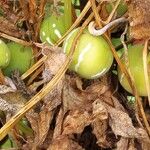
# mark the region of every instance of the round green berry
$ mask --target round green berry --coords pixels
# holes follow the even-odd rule
[[[74,71],[80,75],[82,77],[88,79],[94,79],[99,77],[106,73],[110,68],[112,64],[113,60],[113,56],[110,47],[106,41],[102,36],[96,37],[92,35],[86,30],[84,30],[84,31],[78,40],[76,45],[75,47],[75,51],[73,57],[73,59],[69,68],[70,70]],[[64,42],[63,46],[64,52],[68,54],[69,52],[75,37],[77,34],[79,30],[79,28],[77,28],[70,33]]]
[[[130,46],[128,49],[128,57],[129,65],[128,69],[129,68],[134,81],[135,85],[140,96],[147,96],[147,92],[145,82],[144,72],[143,63],[143,59],[142,55],[143,51],[143,46],[141,45],[133,45],[135,46]],[[123,74],[118,66],[118,74],[119,80],[124,89],[128,91],[130,93],[132,93],[132,90],[128,82],[126,76],[125,78],[124,72]],[[148,54],[147,61],[148,59],[148,65],[150,62],[150,54]],[[123,63],[125,63],[125,55],[123,55],[122,60]],[[149,80],[150,78],[150,71],[149,73]]]
[[[3,70],[5,75],[10,76],[11,72],[16,69],[18,69],[20,72],[22,74],[28,70],[31,66],[33,63],[33,56],[32,49],[31,47],[27,47],[20,44],[13,42],[11,42],[7,44],[8,48],[10,49],[11,57],[9,65]]]
[[[57,40],[61,38],[65,32],[65,27],[64,16],[54,16],[54,15],[49,17],[45,19],[44,19],[41,25],[40,32],[40,38],[42,42],[45,42],[51,45],[54,45]]]

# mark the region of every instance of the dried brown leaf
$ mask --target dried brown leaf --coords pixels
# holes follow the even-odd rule
[[[51,101],[55,103],[55,104],[59,103],[60,104],[62,100],[62,90],[64,86],[64,79],[61,79],[58,84],[54,87],[55,88],[51,90],[44,98],[44,103],[48,104],[52,102]]]
[[[135,147],[134,140],[132,138],[129,143],[129,147],[128,150],[137,150]]]
[[[142,141],[139,140],[139,141],[141,144],[142,150],[149,150],[150,148],[150,143]]]
[[[16,90],[12,88],[5,85],[0,85],[0,94],[5,94],[11,92],[15,92]]]
[[[56,109],[59,104],[60,106],[60,99],[59,102],[57,98],[55,99],[49,99],[49,102],[45,103],[45,105],[43,105],[39,114],[34,112],[33,111],[33,110],[28,113],[26,114],[28,115],[26,115],[31,125],[33,130],[34,130],[35,134],[34,142],[33,147],[37,147],[42,145],[46,138],[49,130],[50,129],[50,125],[54,115],[55,111],[55,109]]]
[[[0,110],[4,111],[10,114],[15,114],[20,108],[24,106],[24,104],[26,101],[26,100],[19,91],[16,90],[16,86],[15,88],[14,85],[12,85],[12,87],[7,86],[7,85],[0,85]],[[11,82],[13,81],[9,80],[7,80],[7,83],[8,85],[10,84],[14,84]],[[9,81],[9,83],[8,82]]]
[[[108,127],[108,123],[107,118],[108,120],[108,114],[107,110],[103,104],[100,99],[98,99],[94,101],[92,105],[93,105],[92,123],[91,124],[93,129],[93,133],[94,133],[97,139],[97,144],[102,147],[105,148],[111,147],[110,144],[111,146],[110,142],[107,141],[106,136],[106,131]]]
[[[117,146],[116,150],[136,150],[135,145],[134,147],[134,143],[132,139],[130,140],[131,139],[121,137],[121,139],[117,142]]]
[[[130,27],[131,33],[130,33],[133,38],[142,40],[146,39],[150,37],[150,27],[149,29],[150,23],[150,16],[149,18],[150,11],[149,6],[150,8],[150,1],[148,0],[126,0],[128,5],[128,12],[130,23]]]
[[[64,120],[63,129],[63,134],[81,133],[85,127],[93,122],[98,119],[99,120],[106,120],[108,117],[107,109],[104,107],[106,106],[101,103],[101,100],[97,99],[97,98],[108,90],[108,87],[103,82],[99,81],[96,82],[89,86],[84,90],[82,88],[81,90],[77,87],[80,87],[81,89],[81,85],[80,86],[76,85],[76,79],[75,77],[72,83],[72,80],[68,78],[67,79],[67,83],[66,81],[63,90],[63,108],[65,112],[69,111]],[[99,134],[100,133],[97,133],[97,137]],[[80,82],[77,82],[78,85],[79,83]],[[82,84],[81,82],[80,83],[81,84]]]
[[[5,112],[9,113],[13,114],[11,113],[16,113],[19,109],[19,107],[17,105],[8,103],[8,102],[0,97],[0,110]]]
[[[129,140],[130,139],[121,137],[119,141],[117,142],[117,146],[116,150],[128,150],[128,144]]]
[[[107,109],[109,113],[110,117],[109,120],[109,124],[111,127],[115,135],[119,135],[127,138],[136,138],[140,136],[134,126],[133,126],[131,118],[128,115],[128,114],[120,110],[114,109],[116,108],[107,107]]]
[[[107,110],[100,99],[98,99],[94,101],[92,105],[93,105],[93,119],[97,119],[96,120],[98,119],[102,121],[103,120],[109,119],[108,118],[108,114]]]
[[[4,17],[0,17],[0,23],[1,25],[0,32],[10,35],[14,37],[21,38],[23,36],[24,32],[20,30],[15,26],[17,25],[14,25],[14,24],[10,22],[6,19]]]
[[[67,136],[64,135],[59,137],[58,138],[53,140],[52,144],[49,146],[48,150],[84,150],[80,145]]]
[[[5,94],[1,94],[0,97],[1,97],[10,103],[15,104],[19,104],[17,105],[21,104],[19,105],[24,105],[24,103],[28,100],[26,98],[22,96],[22,94],[18,91],[14,92],[10,92]]]
[[[27,113],[26,117],[27,117],[31,125],[31,126],[35,133],[34,141],[32,145],[32,147],[37,147],[43,144],[44,141],[47,135],[50,125],[54,113],[50,111],[42,111],[38,114],[36,113],[34,113],[30,111],[30,113]]]
[[[53,139],[57,138],[58,137],[62,134],[62,127],[65,113],[61,107],[58,114],[58,115],[56,119],[56,123],[53,135]]]
[[[93,101],[95,101],[101,94],[106,92],[109,89],[107,88],[106,88],[105,84],[99,81],[96,82],[89,86],[84,90],[83,89],[81,86],[82,83],[80,81],[78,82],[78,80],[77,78],[71,79],[67,76],[66,75],[66,79],[63,90],[63,104],[64,110],[76,110],[77,108],[81,110],[92,110],[92,105]],[[79,83],[80,82],[80,86]]]
[[[38,134],[35,139],[35,145],[38,146],[36,145],[41,145],[44,141],[47,135],[50,125],[51,122],[53,118],[54,113],[52,110],[51,112],[47,111],[43,111],[41,112],[40,112],[38,120],[39,120],[38,123],[38,127],[39,131],[38,129]]]
[[[80,133],[84,130],[85,126],[88,126],[91,122],[90,123],[90,118],[91,114],[88,112],[87,111],[81,112],[77,110],[75,111],[70,111],[68,116],[64,119],[63,130],[62,134],[69,134],[76,133]]]
[[[90,102],[90,97],[89,95],[79,91],[79,90],[72,88],[66,81],[63,89],[63,107],[64,111],[72,110],[76,110],[77,108],[81,110],[83,109],[84,110],[91,108],[89,107],[90,108],[86,107]]]
[[[48,57],[46,61],[45,62],[45,69],[43,73],[43,79],[45,79],[47,81],[51,80],[51,78],[54,77],[52,76],[56,74],[62,65],[65,61],[66,59],[66,55],[61,51],[57,52],[57,48],[56,50],[55,48],[56,52],[52,52],[50,49],[46,49],[49,50]]]
[[[97,139],[97,144],[102,147],[104,148],[108,148],[111,147],[111,144],[108,140],[107,142],[106,135],[107,137],[106,132],[106,131],[108,127],[108,124],[106,120],[102,120],[102,121],[99,119],[95,119],[92,124],[93,132],[95,135]]]

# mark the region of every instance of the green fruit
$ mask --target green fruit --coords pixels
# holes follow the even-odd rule
[[[135,85],[140,96],[147,96],[147,92],[146,88],[144,75],[143,60],[142,56],[143,46],[141,45],[133,45],[135,46],[130,46],[128,50],[129,63],[129,67],[135,83]],[[118,68],[118,74],[119,80],[124,89],[125,89],[130,93],[132,93],[132,91],[128,82],[124,74],[121,72],[119,66]],[[124,64],[125,60],[124,55],[123,54],[122,61]],[[150,61],[150,54],[148,54],[148,64]],[[149,76],[150,78],[150,73]]]
[[[9,65],[3,70],[5,75],[10,76],[12,71],[16,69],[18,69],[20,72],[22,74],[28,70],[31,66],[33,63],[33,57],[32,48],[30,47],[26,47],[17,43],[13,42],[11,42],[7,44],[8,48],[10,49],[11,57]]]
[[[51,16],[45,19],[44,20],[41,25],[40,32],[40,38],[42,42],[46,42],[51,45],[54,45],[57,40],[61,38],[65,32],[65,27],[64,18],[63,16],[59,16],[59,17],[52,15],[54,16]]]
[[[10,53],[9,49],[5,43],[1,40],[0,41],[0,68],[4,68],[7,67],[10,61]]]
[[[108,44],[102,36],[96,37],[92,35],[86,30],[84,30],[84,31],[78,40],[77,43],[73,57],[73,59],[69,68],[70,70],[74,71],[80,75],[82,77],[88,79],[94,79],[99,77],[106,73],[110,68],[112,64],[113,60],[113,57],[110,46]],[[79,28],[77,28],[70,33],[64,42],[63,46],[64,52],[68,54],[69,52],[75,37],[77,34],[79,30]]]
[[[123,15],[127,12],[127,4],[122,0],[119,5],[116,11],[117,11],[117,16],[119,17]],[[113,9],[112,5],[110,4],[112,3],[108,3],[106,6],[106,11],[107,9],[108,13],[112,13],[111,12]],[[115,4],[115,3],[114,2],[114,4]]]

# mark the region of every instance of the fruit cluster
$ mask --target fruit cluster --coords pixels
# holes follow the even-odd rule
[[[94,79],[98,78],[103,75],[109,70],[112,65],[113,61],[113,55],[111,51],[111,49],[109,45],[103,37],[101,36],[96,37],[90,34],[87,29],[85,29],[80,37],[77,42],[71,64],[70,65],[69,70],[72,71],[76,72],[80,77],[87,79]],[[143,46],[141,45],[130,45],[129,47],[129,51],[128,55],[129,59],[129,68],[134,79],[135,84],[139,93],[142,97],[147,95],[144,74],[143,67],[142,52]],[[65,26],[63,18],[65,16],[52,16],[47,18],[46,18],[41,25],[40,36],[42,42],[46,42],[52,45],[66,32]],[[69,54],[71,48],[75,37],[77,34],[80,28],[77,28],[72,31],[66,38],[63,44],[63,49],[64,53]],[[122,72],[121,72],[119,66],[117,72],[119,80],[121,84],[128,92],[132,93],[132,91],[128,82],[126,78]],[[127,10],[127,5],[122,1],[119,5],[118,9],[117,10],[117,16],[119,17],[123,15]],[[123,48],[117,52],[123,63],[126,65],[125,61],[125,57],[124,50]],[[112,42],[115,47],[122,43],[121,42],[119,38],[112,38]],[[111,4],[109,3],[106,7],[107,12],[109,13],[111,12],[113,7],[113,3]],[[150,57],[148,54],[148,61]]]
[[[87,29],[85,29],[77,41],[72,61],[68,69],[77,73],[81,77],[87,79],[94,79],[98,78],[108,72],[111,67],[113,63],[113,56],[110,45],[106,41],[103,36],[95,36],[91,35]],[[13,42],[6,44],[0,39],[0,68],[3,70],[4,74],[10,76],[11,72],[15,69],[19,69],[22,75],[33,63],[33,56],[31,47],[26,47],[19,44]],[[42,42],[45,42],[50,45],[54,45],[57,41],[57,40],[61,38],[67,30],[69,26],[67,28],[66,22],[71,23],[71,19],[66,20],[67,17],[64,15],[52,15],[43,20],[41,25],[40,32],[40,38]],[[142,54],[143,45],[130,45],[128,49],[128,54],[129,66],[127,66],[130,71],[138,91],[141,96],[147,96],[145,81],[144,74]],[[68,55],[72,46],[74,40],[80,28],[80,26],[69,33],[63,44],[63,51]],[[120,83],[128,92],[132,93],[130,86],[124,74],[121,72],[119,66],[117,72]],[[117,10],[117,15],[121,16],[127,11],[127,7],[122,1]],[[124,64],[126,65],[125,60],[124,48],[118,51],[118,54]],[[112,42],[115,47],[121,44],[120,39],[112,38]],[[105,6],[109,14],[114,6],[109,4]],[[150,60],[150,54],[148,54],[148,65]]]

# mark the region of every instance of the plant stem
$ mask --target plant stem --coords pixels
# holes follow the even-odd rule
[[[65,23],[65,27],[67,31],[71,26],[72,24],[72,1],[70,0],[64,0],[64,13]]]

